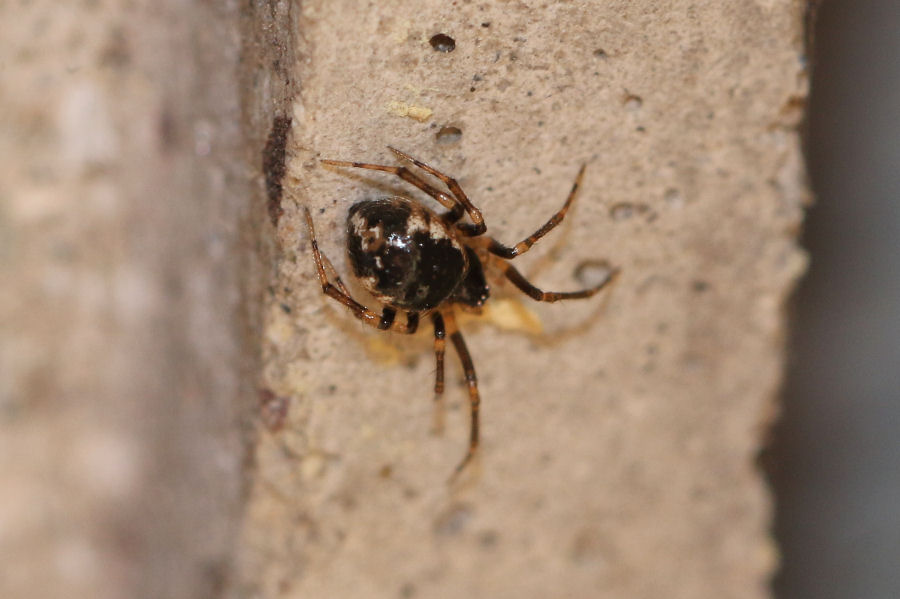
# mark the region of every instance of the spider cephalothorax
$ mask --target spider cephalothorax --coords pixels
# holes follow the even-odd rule
[[[525,252],[537,241],[562,221],[574,198],[584,172],[582,167],[562,208],[542,227],[514,246],[506,246],[485,234],[486,226],[479,210],[473,205],[455,180],[398,150],[390,148],[397,156],[442,181],[450,193],[442,191],[405,166],[388,166],[365,163],[324,160],[323,164],[383,171],[397,176],[428,194],[448,210],[440,214],[413,200],[395,196],[363,200],[351,206],[347,220],[347,250],[354,273],[361,283],[384,306],[380,315],[354,300],[329,261],[319,250],[310,213],[304,208],[318,277],[324,293],[348,307],[359,319],[382,330],[412,333],[418,328],[420,316],[430,316],[433,325],[436,362],[435,394],[443,394],[445,338],[448,332],[462,364],[469,392],[471,420],[469,449],[456,471],[461,470],[475,454],[479,441],[479,395],[473,362],[454,318],[454,305],[478,309],[490,298],[484,271],[485,262],[489,261],[518,288],[535,300],[548,302],[590,297],[610,282],[619,270],[613,268],[603,281],[591,288],[570,292],[544,292],[530,283],[507,261]],[[402,322],[395,321],[398,310],[406,315]],[[471,222],[460,222],[465,214]]]

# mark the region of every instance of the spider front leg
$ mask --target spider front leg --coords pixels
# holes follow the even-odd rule
[[[328,258],[321,253],[318,246],[312,218],[308,208],[303,207],[307,224],[311,246],[318,277],[324,293],[349,308],[356,317],[366,324],[382,330],[391,330],[407,334],[412,334],[417,330],[419,317],[417,312],[407,312],[406,321],[402,327],[395,327],[396,310],[388,306],[384,307],[380,315],[356,301],[351,296]],[[326,268],[335,276],[334,284],[328,279]]]
[[[426,164],[395,148],[388,146],[388,149],[398,156],[411,162],[418,167],[428,173],[436,177],[445,184],[468,215],[472,221],[472,224],[458,224],[456,228],[467,236],[477,236],[483,234],[486,230],[486,225],[480,210],[473,205],[456,180]]]
[[[609,275],[596,286],[581,290],[569,292],[551,292],[543,291],[532,284],[516,269],[510,264],[502,260],[494,258],[495,262],[506,277],[518,288],[534,300],[545,302],[554,302],[562,300],[587,298],[594,295],[616,279],[620,271],[616,268],[611,269]]]
[[[464,208],[457,200],[446,193],[439,190],[420,178],[408,168],[368,163],[332,160],[320,160],[325,165],[356,168],[385,172],[396,176],[423,191],[450,210],[449,214],[454,221],[459,219],[464,212]]]
[[[505,259],[511,259],[524,253],[530,249],[535,243],[559,224],[563,220],[573,201],[580,186],[585,171],[586,165],[582,165],[578,173],[567,198],[562,208],[556,213],[540,228],[527,238],[511,247],[506,246],[495,239],[491,238],[488,247],[489,251]]]
[[[403,166],[392,166],[358,162],[330,160],[322,160],[321,162],[328,165],[381,171],[394,175],[423,191],[436,200],[449,210],[443,217],[447,223],[455,223],[466,213],[475,224],[461,224],[456,226],[468,236],[479,235],[485,232],[486,228],[481,212],[472,204],[456,180],[440,172],[426,164],[390,146],[388,148],[401,158],[407,160],[426,172],[436,177],[446,185],[453,195],[448,194],[429,184],[409,169]]]

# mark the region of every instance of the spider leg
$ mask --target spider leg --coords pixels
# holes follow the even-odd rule
[[[419,315],[415,312],[407,312],[405,326],[395,326],[396,310],[388,306],[384,307],[380,315],[354,300],[349,294],[342,281],[337,276],[335,284],[331,282],[327,275],[326,268],[336,275],[336,271],[330,261],[319,252],[312,218],[308,208],[304,207],[304,211],[309,233],[311,246],[318,277],[324,293],[349,308],[356,317],[366,324],[382,330],[394,330],[401,333],[410,334],[414,333],[418,327]]]
[[[551,292],[543,291],[532,284],[516,269],[510,263],[497,259],[493,259],[506,277],[519,289],[536,301],[549,302],[555,302],[561,300],[587,298],[592,296],[616,279],[620,272],[618,268],[613,268],[608,276],[600,283],[593,287],[577,291],[567,292]]]
[[[434,350],[436,362],[434,393],[434,417],[433,430],[437,435],[444,431],[444,407],[443,403],[444,381],[444,370],[445,340],[446,332],[443,318],[439,312],[433,312],[431,316],[434,329]]]
[[[349,292],[335,268],[328,257],[320,253],[321,258],[325,269],[328,280],[333,280],[335,285],[345,295],[349,296]]]
[[[556,213],[541,227],[525,239],[511,247],[506,246],[499,242],[495,239],[491,238],[488,247],[489,251],[505,259],[511,259],[528,251],[535,243],[559,224],[563,220],[573,201],[580,186],[585,171],[586,165],[582,165],[578,173],[567,198],[561,209]]]
[[[403,152],[388,145],[388,149],[401,158],[407,160],[426,172],[436,177],[446,185],[472,221],[472,224],[462,223],[457,225],[458,230],[467,236],[477,236],[483,234],[486,230],[486,225],[480,210],[473,205],[456,180]]]
[[[452,310],[448,310],[442,313],[446,323],[446,328],[463,368],[468,389],[471,415],[469,446],[466,454],[455,470],[454,475],[460,473],[476,454],[479,444],[479,418],[480,398],[474,365],[463,338],[457,326]]]
[[[386,172],[398,177],[428,194],[449,210],[444,217],[451,222],[456,222],[464,213],[466,207],[453,197],[429,184],[407,168],[403,166],[391,166],[357,162],[330,160],[320,160],[324,164],[334,166],[358,168]]]
[[[434,329],[434,349],[436,361],[435,384],[434,389],[436,401],[440,399],[444,390],[444,366],[445,344],[445,327],[443,318],[439,312],[433,312],[432,318]]]

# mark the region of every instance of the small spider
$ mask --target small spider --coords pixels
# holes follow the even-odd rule
[[[437,399],[443,394],[445,339],[448,334],[462,364],[468,389],[471,417],[468,451],[454,472],[458,473],[473,459],[479,444],[479,394],[473,361],[455,321],[454,306],[470,311],[479,311],[489,297],[490,290],[485,277],[485,265],[492,264],[517,287],[534,300],[548,302],[591,297],[614,279],[619,269],[611,269],[602,282],[591,288],[569,292],[545,292],[534,286],[507,261],[524,253],[562,221],[576,194],[585,170],[583,165],[562,208],[534,233],[511,248],[484,234],[487,227],[480,211],[470,201],[456,180],[396,149],[388,147],[393,153],[441,181],[449,189],[449,194],[433,186],[410,168],[333,160],[321,160],[327,165],[375,170],[390,173],[428,194],[448,210],[440,214],[406,197],[383,197],[359,201],[351,206],[347,220],[347,250],[354,273],[361,283],[384,307],[379,314],[353,299],[331,263],[318,249],[312,218],[308,209],[304,207],[317,274],[324,293],[347,307],[363,322],[379,329],[411,334],[416,332],[421,316],[430,316],[434,331],[434,350],[436,358],[435,393]],[[403,322],[397,323],[397,312],[406,313]],[[459,222],[465,214],[472,222]]]

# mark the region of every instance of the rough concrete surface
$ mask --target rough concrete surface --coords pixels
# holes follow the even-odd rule
[[[203,3],[42,0],[0,4],[0,482],[0,597],[372,597],[672,597],[764,597],[777,558],[768,535],[770,499],[754,464],[781,373],[784,301],[805,262],[795,240],[806,194],[797,131],[806,93],[801,2],[782,0],[563,2],[268,1]],[[570,218],[516,265],[544,289],[571,290],[589,283],[591,260],[606,260],[623,270],[615,286],[589,301],[537,305],[498,281],[486,315],[459,318],[480,376],[483,426],[481,458],[453,485],[446,481],[465,449],[469,413],[456,357],[449,351],[444,431],[435,435],[432,341],[427,327],[411,338],[367,329],[319,291],[299,207],[311,207],[324,251],[346,277],[342,226],[350,203],[367,196],[410,191],[387,176],[322,167],[319,158],[394,162],[385,145],[396,145],[455,176],[484,214],[491,233],[509,244],[530,233],[558,208],[582,163],[588,170]]]
[[[803,58],[803,3],[794,0],[630,2],[364,2],[341,0],[289,4],[297,56],[289,71],[300,86],[293,107],[287,174],[277,233],[281,254],[265,309],[263,376],[269,428],[260,434],[238,556],[237,597],[642,597],[653,598],[764,597],[777,557],[769,536],[770,500],[754,461],[770,418],[781,373],[785,299],[806,261],[795,243],[807,194],[796,126],[802,117],[808,79]],[[454,485],[445,481],[464,451],[468,421],[465,393],[455,358],[450,352],[444,434],[433,434],[431,337],[427,329],[411,338],[367,329],[336,303],[321,296],[299,207],[311,208],[322,248],[347,279],[342,224],[350,203],[374,194],[411,193],[389,176],[322,167],[318,158],[393,163],[389,143],[455,176],[483,212],[491,234],[510,244],[532,231],[560,205],[581,163],[588,169],[577,203],[566,223],[516,264],[545,290],[581,287],[576,271],[587,260],[606,259],[623,270],[615,287],[590,301],[537,305],[500,282],[493,287],[495,312],[462,321],[482,388],[483,443],[480,461]],[[441,32],[456,42],[448,53],[428,42]]]

